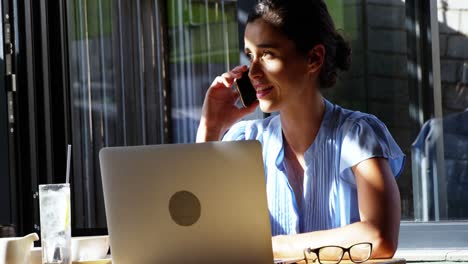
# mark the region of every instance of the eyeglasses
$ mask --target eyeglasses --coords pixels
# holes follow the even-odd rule
[[[337,264],[341,262],[345,253],[348,252],[349,258],[353,263],[361,263],[366,261],[370,258],[372,251],[372,244],[367,242],[358,243],[346,248],[339,246],[326,246],[318,248],[308,248],[304,249],[304,258],[307,263],[311,263],[317,261],[321,264]]]

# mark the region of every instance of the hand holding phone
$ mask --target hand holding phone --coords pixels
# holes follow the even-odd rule
[[[258,100],[257,99],[256,95],[256,91],[255,89],[250,81],[248,74],[250,72],[246,71],[245,71],[242,76],[241,78],[236,80],[236,87],[240,97],[243,106],[246,107],[250,106],[253,103]]]

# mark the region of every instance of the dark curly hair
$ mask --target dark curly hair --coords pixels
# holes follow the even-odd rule
[[[326,53],[320,74],[320,84],[321,88],[333,87],[336,83],[338,71],[347,71],[351,63],[351,49],[349,44],[336,29],[333,21],[323,0],[260,0],[248,17],[247,23],[251,23],[257,19],[262,18],[283,33],[286,37],[294,42],[298,51],[306,55],[315,45],[320,44],[324,45]]]

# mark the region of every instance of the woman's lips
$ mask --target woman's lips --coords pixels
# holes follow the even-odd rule
[[[256,88],[256,95],[258,99],[261,99],[266,96],[272,92],[273,88],[272,86],[268,86],[270,87],[266,87]]]

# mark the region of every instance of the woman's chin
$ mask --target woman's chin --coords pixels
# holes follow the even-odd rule
[[[277,110],[274,106],[271,101],[261,100],[259,100],[259,108],[260,108],[262,112],[267,113],[272,113],[277,111]]]

